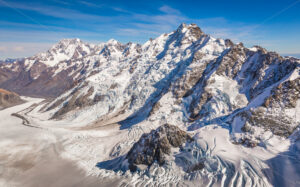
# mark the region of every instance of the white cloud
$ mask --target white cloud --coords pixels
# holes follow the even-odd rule
[[[80,1],[78,2],[86,6],[90,7],[99,8],[103,7],[103,5],[101,4],[92,3],[87,1]]]
[[[133,13],[127,17],[127,21],[129,22],[128,26],[124,28],[120,28],[117,30],[117,34],[122,35],[131,36],[129,35],[140,36],[144,35],[144,37],[154,37],[161,34],[165,32],[170,32],[175,29],[183,22],[189,21],[188,20],[180,11],[165,5],[161,7],[158,9],[162,12],[161,13],[154,15],[143,14]]]
[[[160,11],[165,13],[168,14],[180,14],[182,13],[178,10],[166,5],[163,6],[159,8]]]

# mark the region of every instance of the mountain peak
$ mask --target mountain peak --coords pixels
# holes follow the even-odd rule
[[[183,32],[183,33],[189,30],[193,30],[196,29],[203,33],[201,29],[200,30],[199,26],[193,23],[189,24],[183,23],[181,23],[179,27],[178,26],[177,31]]]
[[[64,51],[74,51],[77,47],[82,46],[86,46],[90,45],[83,42],[78,38],[73,38],[71,39],[63,39],[61,40],[52,47],[48,52],[53,53],[51,52],[57,53],[59,51],[63,52]]]
[[[107,43],[108,44],[115,45],[119,43],[121,43],[116,40],[112,38],[113,39],[108,40]]]
[[[46,52],[41,53],[37,54],[34,58],[39,60],[41,62],[49,66],[54,66],[60,62],[63,61],[67,60],[80,58],[90,53],[91,51],[91,45],[83,42],[79,39],[78,38],[74,38],[72,39],[63,39],[54,45]]]
[[[202,35],[204,35],[204,33],[197,25],[192,23],[193,24],[188,24],[182,23],[177,29],[175,32],[175,34],[180,36],[181,34],[183,37],[183,39],[188,39],[190,41],[195,41],[199,40]]]
[[[178,28],[177,30],[182,30],[182,29],[187,27],[187,24],[185,23],[181,23]]]
[[[82,41],[78,38],[69,38],[71,39],[66,38],[68,39],[63,39],[58,42],[58,44],[62,44],[66,45],[75,44],[82,43]]]

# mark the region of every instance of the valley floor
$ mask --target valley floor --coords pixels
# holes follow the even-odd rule
[[[27,102],[23,104],[9,108],[0,111],[0,187],[17,186],[27,187],[38,186],[49,186],[57,187],[62,186],[66,187],[71,186],[104,186],[115,183],[115,181],[111,181],[99,180],[99,178],[94,176],[87,176],[86,171],[78,167],[76,163],[70,159],[62,158],[61,155],[64,149],[63,142],[62,142],[64,135],[71,132],[67,130],[49,130],[45,128],[36,128],[33,126],[29,126],[23,125],[22,119],[10,115],[23,110],[34,104],[42,101],[42,99],[24,97]]]
[[[122,157],[143,132],[148,132],[156,127],[149,122],[144,122],[129,129],[121,130],[119,124],[114,124],[85,129],[78,126],[75,122],[46,120],[42,117],[35,115],[42,105],[34,105],[43,101],[43,99],[23,97],[26,103],[0,111],[0,187],[14,186],[19,187],[44,186],[63,187],[74,186],[129,186],[133,185],[140,186],[166,184],[174,184],[178,186],[192,186],[213,184],[213,186],[250,186],[262,184],[262,186],[297,186],[300,180],[299,163],[299,143],[290,148],[289,140],[277,139],[273,137],[266,149],[261,147],[249,148],[239,145],[235,145],[230,142],[230,128],[226,128],[216,125],[211,125],[194,130],[191,134],[198,134],[198,144],[204,147],[202,151],[206,154],[208,165],[213,171],[203,171],[201,176],[194,176],[194,180],[181,181],[182,172],[177,173],[172,170],[156,168],[148,175],[155,175],[155,179],[127,172],[122,174],[105,168],[97,167],[100,162],[103,167],[107,163],[114,164],[113,158]],[[232,163],[236,166],[234,170],[230,170],[231,166],[226,163]],[[20,116],[11,116],[17,112]]]

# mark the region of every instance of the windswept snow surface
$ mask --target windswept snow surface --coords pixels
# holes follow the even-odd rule
[[[274,158],[281,153],[288,151],[290,145],[289,140],[277,137],[269,137],[267,148],[262,147],[248,148],[241,145],[236,145],[232,143],[230,136],[230,129],[221,127],[217,124],[210,125],[191,132],[196,140],[195,144],[186,144],[183,149],[191,149],[191,152],[181,152],[178,150],[174,150],[174,157],[167,166],[161,167],[155,164],[145,173],[133,173],[113,170],[103,167],[97,167],[97,165],[104,166],[98,163],[106,162],[109,165],[118,162],[113,159],[125,155],[132,145],[138,140],[142,133],[148,132],[158,126],[148,122],[144,122],[138,125],[125,130],[120,130],[119,125],[115,125],[101,126],[93,130],[80,130],[71,128],[72,124],[65,126],[59,122],[51,121],[41,121],[29,115],[26,115],[31,124],[40,127],[46,131],[51,132],[54,142],[61,142],[61,148],[59,154],[62,159],[70,160],[85,171],[87,176],[94,176],[100,180],[113,181],[117,181],[116,185],[152,186],[166,184],[196,186],[200,184],[206,186],[213,184],[213,186],[272,186],[270,181],[265,177],[265,170],[271,175],[272,168],[265,162]],[[205,159],[205,169],[191,173],[184,173],[180,165],[175,162],[176,158],[185,158],[190,159]],[[282,168],[290,170],[283,165]],[[73,124],[75,127],[79,125]]]
[[[85,171],[87,176],[92,176],[104,181],[117,181],[116,185],[151,186],[167,184],[190,186],[196,186],[200,184],[204,186],[272,186],[272,180],[274,180],[272,170],[276,168],[271,168],[266,161],[274,159],[282,153],[289,151],[290,141],[291,140],[270,135],[266,147],[260,147],[248,148],[242,145],[232,144],[230,128],[222,127],[217,124],[209,125],[190,132],[197,141],[193,144],[186,144],[183,149],[188,150],[189,148],[192,152],[173,150],[174,158],[165,166],[161,167],[156,164],[152,165],[145,173],[130,173],[129,171],[113,170],[102,166],[114,164],[118,166],[118,158],[124,156],[143,133],[148,132],[160,125],[147,121],[134,126],[128,129],[120,130],[119,125],[115,124],[104,126],[99,126],[95,129],[85,130],[78,129],[78,124],[71,122],[63,124],[61,121],[41,121],[28,113],[26,116],[33,125],[40,127],[56,135],[56,141],[61,142],[62,147],[59,156],[64,159],[70,160]],[[205,159],[205,169],[191,173],[186,173],[182,171],[182,166],[174,161],[178,158],[195,159]],[[279,169],[289,170],[284,164]],[[295,183],[286,182],[292,186]],[[181,128],[186,129],[182,125]],[[279,167],[277,163],[276,167]]]
[[[87,170],[84,170],[79,167],[80,163],[69,159],[66,153],[68,146],[75,143],[82,137],[87,140],[97,140],[104,136],[110,136],[111,131],[99,131],[81,132],[59,127],[62,125],[44,126],[45,121],[36,120],[25,114],[37,104],[44,100],[37,98],[22,97],[22,99],[27,101],[26,103],[3,110],[0,110],[0,187],[6,187],[10,186],[17,187],[50,186],[56,187],[59,186],[69,187],[76,186],[110,186],[119,183],[117,178],[112,181],[103,179],[97,177],[87,176]],[[18,113],[29,121],[29,124],[23,124],[23,120],[10,114]],[[83,142],[90,148],[94,145],[90,142]],[[72,153],[77,149],[77,147]]]

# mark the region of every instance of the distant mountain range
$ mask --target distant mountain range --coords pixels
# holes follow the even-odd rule
[[[0,58],[0,63],[13,63],[13,62],[22,60],[24,58],[18,58],[14,59],[9,58],[2,60]]]
[[[288,56],[298,58],[300,58],[300,53],[296,53],[294,54],[282,54],[282,56]]]

